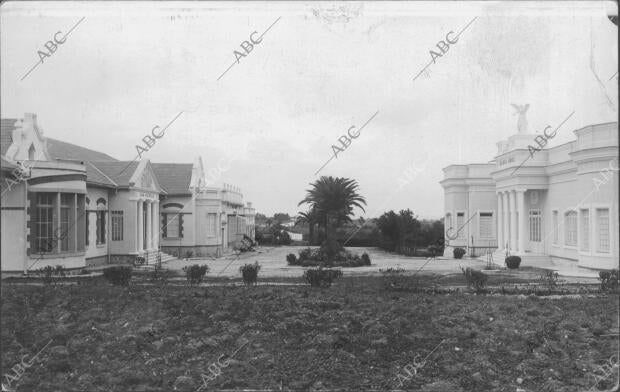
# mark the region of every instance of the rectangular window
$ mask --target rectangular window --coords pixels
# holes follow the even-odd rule
[[[542,218],[540,210],[529,210],[529,240],[532,242],[541,242],[541,226]]]
[[[96,244],[98,245],[105,244],[106,239],[105,232],[105,211],[96,211],[96,215],[97,219],[96,221],[97,233],[97,240]]]
[[[84,196],[71,193],[37,193],[29,195],[33,205],[30,230],[31,236],[31,251],[36,254],[47,253],[57,253],[73,252],[77,250],[83,250],[83,244],[80,238],[76,238],[77,234],[83,232],[83,214],[77,214],[84,209]]]
[[[216,235],[216,219],[217,215],[214,213],[208,213],[207,216],[207,236],[210,237],[215,237]]]
[[[479,220],[480,218],[480,238],[493,238],[493,213],[480,213]]]
[[[597,232],[598,236],[597,247],[597,252],[602,253],[610,253],[610,236],[609,209],[605,208],[603,209],[596,209]]]
[[[167,217],[166,228],[166,232],[167,238],[178,238],[179,236],[179,214],[167,214],[166,217]]]
[[[69,245],[70,215],[71,217],[70,211],[72,210],[73,204],[74,194],[61,194],[60,219],[60,230],[58,230],[57,237],[58,242],[59,250],[63,252],[69,251]],[[71,228],[73,225],[71,222]]]
[[[447,230],[452,227],[452,221],[451,219],[452,217],[450,213],[449,212],[446,216],[444,224],[445,230]]]
[[[458,231],[457,236],[458,239],[462,239],[465,238],[465,231],[463,227],[465,221],[464,216],[465,218],[465,214],[461,212],[457,212],[457,226],[456,230]]]
[[[553,211],[552,219],[553,229],[553,244],[558,244],[559,242],[559,236],[558,217],[558,211]]]
[[[34,213],[34,224],[36,232],[34,253],[50,253],[54,248],[54,220],[53,218],[54,202],[56,194],[50,193],[36,193],[36,205]]]
[[[583,251],[589,251],[590,228],[589,221],[589,209],[580,209],[580,237],[581,241],[580,248]]]
[[[112,241],[123,241],[123,221],[124,221],[123,217],[124,211],[111,211],[111,231],[112,229],[111,237]]]
[[[565,214],[565,238],[564,238],[566,246],[577,246],[577,211],[570,211]]]

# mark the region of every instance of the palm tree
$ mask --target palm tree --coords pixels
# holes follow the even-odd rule
[[[309,228],[309,240],[311,246],[313,244],[314,236],[314,226],[320,222],[318,218],[317,211],[311,208],[305,212],[299,212],[295,222],[295,226],[299,225],[308,224]]]
[[[316,222],[325,227],[326,241],[330,241],[329,234],[332,225],[338,226],[344,223],[350,223],[354,207],[358,207],[363,211],[366,204],[365,198],[358,193],[359,186],[356,180],[345,178],[327,176],[323,176],[319,179],[311,184],[311,189],[307,189],[306,197],[297,205],[308,204],[315,213],[317,218]]]

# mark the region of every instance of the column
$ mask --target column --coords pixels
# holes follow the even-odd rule
[[[524,190],[520,190],[516,192],[517,199],[518,219],[518,234],[519,232],[518,241],[519,253],[525,253],[526,223],[528,218],[528,214],[526,211],[525,203]]]
[[[152,204],[149,200],[146,203],[146,238],[147,242],[146,247],[148,250],[152,249]]]
[[[504,249],[503,220],[503,204],[502,206],[503,200],[502,193],[498,191],[497,196],[497,220],[496,229],[497,233],[498,249]]]
[[[159,242],[160,222],[159,205],[159,201],[155,201],[153,204],[153,246],[155,249],[159,249]]]
[[[510,237],[509,223],[510,223],[509,217],[509,213],[508,192],[502,192],[503,220],[503,241],[502,248],[505,249],[509,247],[508,245]]]
[[[508,195],[509,195],[510,224],[510,249],[513,251],[517,251],[517,225],[516,196],[515,191],[509,191]]]
[[[137,242],[137,250],[138,252],[142,252],[143,248],[143,201],[139,199],[137,207]]]

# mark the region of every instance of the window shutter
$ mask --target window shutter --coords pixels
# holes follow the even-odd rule
[[[183,238],[183,214],[179,213],[178,223],[179,225],[178,234],[179,232],[179,238]]]
[[[87,210],[85,210],[86,224],[85,237],[85,243],[87,247],[89,244],[89,211]]]
[[[106,218],[107,216],[106,211],[102,211],[101,213],[102,217],[102,243],[106,244],[106,235],[107,225]]]
[[[162,218],[162,238],[167,238],[167,216],[166,212],[161,214]]]

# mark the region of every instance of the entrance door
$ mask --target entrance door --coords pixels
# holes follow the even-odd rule
[[[544,249],[542,243],[542,211],[539,209],[529,209],[529,238],[528,247],[530,252],[537,253],[543,253]]]

